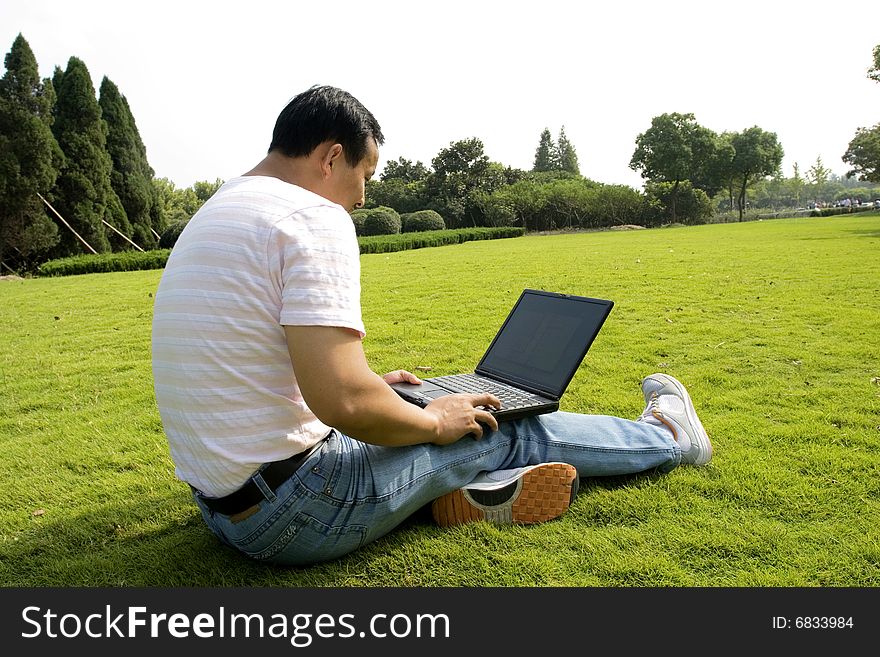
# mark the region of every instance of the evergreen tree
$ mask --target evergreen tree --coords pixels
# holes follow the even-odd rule
[[[800,168],[798,162],[794,162],[793,167],[793,176],[788,182],[788,186],[791,191],[795,206],[798,207],[801,205],[801,194],[805,184],[804,180],[800,174]]]
[[[558,162],[556,156],[556,149],[549,129],[545,128],[541,133],[539,145],[536,151],[534,165],[532,171],[536,172],[553,171],[559,169]]]
[[[89,73],[84,62],[75,57],[70,57],[66,71],[56,68],[53,80],[57,94],[57,99],[53,131],[66,159],[56,183],[55,192],[55,207],[61,215],[92,248],[99,252],[109,251],[112,243],[107,234],[113,235],[113,244],[123,248],[131,247],[103,225],[105,221],[127,236],[132,233],[120,201],[113,189],[110,180],[112,162],[106,147],[107,130]],[[55,256],[71,255],[88,251],[66,226],[60,229],[61,240]]]
[[[558,169],[572,173],[576,175],[580,175],[577,156],[573,146],[566,136],[564,126],[560,130],[556,148],[556,160]]]
[[[5,59],[6,73],[0,81],[0,261],[10,254],[14,256],[11,260],[24,264],[31,258],[53,247],[59,240],[57,227],[46,214],[46,209],[38,194],[47,196],[56,180],[63,156],[51,130],[55,93],[50,80],[40,81],[36,59],[27,41],[19,33]]]
[[[159,208],[158,191],[152,183],[154,172],[147,160],[146,149],[141,139],[128,103],[113,82],[105,76],[101,82],[99,103],[103,118],[107,124],[107,149],[113,165],[110,177],[111,185],[118,197],[132,228],[131,239],[144,249],[156,248],[156,239],[151,229],[159,230],[161,221],[154,222],[154,216],[158,216]]]
[[[815,163],[807,170],[806,175],[807,182],[815,186],[819,190],[827,183],[832,172],[829,168],[824,167],[821,156],[818,156]]]

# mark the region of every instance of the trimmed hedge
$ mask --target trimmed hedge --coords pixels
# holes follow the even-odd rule
[[[469,241],[518,237],[525,234],[525,230],[520,227],[498,227],[494,228],[473,228],[453,230],[431,231],[359,238],[360,254],[375,253],[382,253],[463,243]]]
[[[422,210],[414,212],[400,215],[401,222],[401,232],[404,233],[430,231],[445,230],[446,226],[445,222],[440,214],[433,210]]]
[[[48,261],[39,266],[37,273],[41,276],[59,276],[128,271],[160,269],[164,267],[171,249],[160,249],[145,252],[135,251],[128,251],[95,255],[81,255]]]
[[[824,217],[848,214],[853,214],[857,213],[870,212],[875,209],[868,205],[863,206],[849,207],[838,207],[815,209],[810,213],[809,217]]]
[[[499,228],[474,228],[364,237],[358,237],[360,253],[382,253],[462,243],[469,241],[518,237],[525,234],[524,229],[517,227],[503,227]],[[59,276],[156,269],[163,269],[172,249],[161,249],[146,252],[132,251],[94,255],[82,255],[49,261],[39,267],[37,273],[41,276]]]

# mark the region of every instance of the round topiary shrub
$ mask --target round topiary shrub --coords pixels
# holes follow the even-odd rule
[[[363,215],[363,235],[367,236],[374,235],[383,235],[396,234],[401,232],[401,219],[399,213],[391,207],[380,206],[375,208],[354,211]]]
[[[362,209],[356,209],[350,213],[350,215],[354,224],[357,237],[358,236],[364,236],[364,223],[366,215],[369,211]]]
[[[402,233],[442,230],[446,228],[445,222],[440,214],[433,210],[422,210],[401,215],[401,229]]]
[[[163,232],[160,237],[159,244],[159,249],[172,249],[174,246],[180,234],[189,221],[179,221],[169,225]]]

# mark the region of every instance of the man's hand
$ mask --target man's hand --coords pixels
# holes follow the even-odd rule
[[[498,425],[491,413],[480,406],[500,407],[500,400],[489,394],[450,395],[434,401],[424,409],[404,401],[387,384],[395,382],[421,383],[417,376],[403,370],[398,370],[381,377],[370,370],[363,352],[360,336],[354,331],[336,327],[310,326],[285,326],[289,353],[303,400],[322,422],[360,440],[374,444],[392,446],[425,443],[450,444],[470,433],[482,438],[483,430],[478,421],[495,431]]]
[[[497,421],[485,407],[500,408],[501,404],[497,397],[489,394],[458,394],[442,396],[430,403],[425,410],[438,418],[441,436],[432,442],[436,444],[449,444],[470,433],[476,439],[482,438],[485,426],[494,431],[498,429]],[[387,384],[400,383],[422,384],[422,380],[415,375],[405,370],[396,370],[386,374],[382,378]]]
[[[383,380],[388,384],[399,383],[422,384],[422,380],[415,375],[403,369],[390,372],[382,376]]]
[[[457,394],[445,395],[436,399],[426,406],[425,411],[437,417],[440,430],[440,436],[432,442],[442,445],[455,442],[470,432],[477,440],[483,437],[485,425],[490,431],[497,431],[498,423],[487,407],[498,409],[502,406],[500,400],[495,396],[488,393],[481,394]]]

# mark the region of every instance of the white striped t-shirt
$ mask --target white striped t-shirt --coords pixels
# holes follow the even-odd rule
[[[314,325],[344,327],[364,334],[360,305],[360,266],[358,245],[350,215],[340,206],[309,191],[271,177],[247,176],[228,180],[186,225],[168,259],[155,298],[152,331],[152,358],[155,394],[177,476],[209,496],[219,497],[237,490],[263,463],[284,459],[315,444],[330,431],[304,403],[290,360],[283,325]]]

